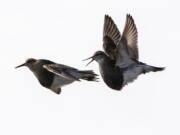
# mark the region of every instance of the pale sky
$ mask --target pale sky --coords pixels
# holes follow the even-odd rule
[[[180,99],[179,70],[180,64],[179,60],[180,56],[180,31],[179,0],[153,0],[149,1],[141,0],[71,0],[7,0],[5,1],[0,1],[0,47],[1,73],[0,98],[0,135],[7,135],[97,135],[179,135],[180,131],[179,127],[180,123]],[[166,67],[166,71],[155,73],[151,73],[139,76],[137,80],[123,88],[122,91],[115,91],[106,86],[100,77],[100,82],[77,82],[62,88],[62,95],[57,95],[40,85],[34,75],[26,67],[16,70],[13,68],[22,63],[28,58],[43,58],[51,60],[55,62],[65,64],[81,69],[92,69],[99,74],[98,64],[95,62],[85,68],[86,62],[81,61],[90,56],[97,50],[102,50],[102,34],[104,15],[109,13],[122,33],[124,25],[126,13],[130,13],[134,18],[139,34],[138,43],[139,49],[140,61],[156,66],[162,66]]]

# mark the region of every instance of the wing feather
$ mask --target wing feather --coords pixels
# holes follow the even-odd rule
[[[115,58],[115,53],[114,53],[116,49],[116,47],[120,39],[121,35],[116,25],[110,16],[106,15],[105,14],[104,22],[103,37],[103,46],[105,53],[113,59]]]
[[[70,73],[70,72],[67,71],[69,70],[75,70],[77,69],[73,68],[63,65],[59,64],[46,64],[48,65],[43,65],[44,68],[53,73],[62,77],[76,81],[74,80],[79,81],[80,81],[79,78],[78,78]],[[68,67],[68,70],[67,69]]]
[[[120,41],[123,44],[127,45],[127,51],[131,59],[132,58],[138,60],[139,56],[138,52],[138,48],[137,44],[138,40],[138,34],[136,26],[134,22],[134,20],[130,14],[127,14],[126,19],[125,27]]]

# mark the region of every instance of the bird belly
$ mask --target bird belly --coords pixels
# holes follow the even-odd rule
[[[111,88],[115,90],[121,90],[123,82],[123,78],[121,73],[118,69],[118,71],[110,68],[106,69],[108,70],[100,68],[100,72],[104,82]]]
[[[75,81],[59,76],[55,76],[52,83],[51,88],[61,88],[61,87],[69,84]]]
[[[125,85],[129,83],[129,82],[133,82],[142,72],[143,69],[141,67],[134,65],[136,66],[130,67],[125,71],[124,71],[123,76],[124,82],[123,80],[123,85]]]

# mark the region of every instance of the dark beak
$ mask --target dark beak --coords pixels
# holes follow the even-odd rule
[[[87,66],[94,61],[94,56],[92,56],[88,58],[83,60],[84,61],[91,59],[91,61],[85,65]]]
[[[26,63],[22,64],[14,68],[16,69],[23,66],[26,66]]]

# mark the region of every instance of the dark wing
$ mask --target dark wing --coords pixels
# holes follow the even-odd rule
[[[128,53],[130,57],[130,58],[138,60],[139,56],[138,55],[138,48],[137,44],[138,40],[138,34],[136,26],[132,17],[130,14],[127,14],[126,19],[125,27],[120,41],[122,44],[127,45],[127,49],[126,47]]]
[[[116,47],[119,41],[121,36],[119,31],[116,25],[110,16],[106,15],[105,14],[104,22],[103,37],[103,48],[106,54],[112,58],[113,59],[115,59],[115,53],[114,53],[116,49]]]
[[[48,65],[43,65],[44,68],[53,73],[62,77],[72,80],[76,81],[80,81],[79,78],[77,78],[74,74],[73,76],[72,71],[78,70],[76,69],[65,65],[59,64],[46,64]]]

